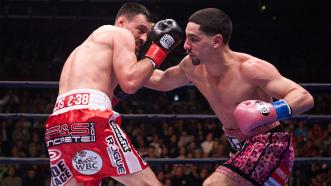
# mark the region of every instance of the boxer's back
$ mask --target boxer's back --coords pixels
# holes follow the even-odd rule
[[[65,93],[70,90],[82,88],[96,89],[104,92],[110,97],[112,97],[112,91],[117,83],[112,72],[113,54],[113,38],[116,37],[119,28],[109,25],[103,26],[94,31],[85,41],[72,52],[66,61],[62,70],[61,75],[59,89],[59,94]]]

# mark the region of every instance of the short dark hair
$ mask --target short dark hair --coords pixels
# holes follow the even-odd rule
[[[189,18],[189,22],[192,22],[197,24],[200,25],[199,31],[200,30],[206,34],[209,35],[222,34],[224,43],[228,43],[231,37],[232,31],[232,22],[229,16],[223,11],[219,9],[215,8],[206,8],[197,11],[190,16]]]
[[[140,14],[145,15],[147,19],[149,22],[153,22],[153,19],[151,14],[149,10],[143,5],[138,3],[132,2],[127,2],[129,3],[124,3],[119,10],[116,16],[116,20],[119,16],[124,16],[129,20],[130,20],[135,16]]]

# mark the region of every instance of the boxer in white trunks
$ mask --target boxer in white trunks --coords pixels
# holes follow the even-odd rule
[[[312,108],[314,103],[313,97],[302,87],[296,83],[282,76],[274,66],[268,62],[250,55],[233,51],[228,47],[232,31],[232,23],[230,18],[221,10],[214,8],[208,8],[197,11],[190,16],[185,32],[186,36],[184,47],[188,54],[178,65],[171,67],[164,71],[156,70],[145,86],[156,90],[167,91],[192,83],[202,93],[221,122],[226,136],[233,150],[228,161],[223,164],[210,176],[204,181],[203,186],[234,185],[240,186],[247,185],[285,185],[293,165],[294,157],[293,146],[290,133],[282,130],[279,120],[288,118],[293,114],[300,114]]]
[[[57,186],[68,185],[77,185],[96,186],[101,184],[103,178],[110,177],[126,185],[137,186],[154,186],[161,185],[152,171],[136,151],[126,134],[120,128],[121,121],[118,113],[112,110],[113,91],[118,84],[125,93],[131,94],[137,91],[150,77],[156,67],[161,64],[168,52],[178,45],[181,41],[182,31],[174,20],[169,19],[160,21],[152,28],[152,22],[150,13],[146,7],[137,3],[125,3],[118,12],[114,25],[105,25],[98,28],[79,46],[70,54],[63,67],[59,84],[59,93],[53,113],[48,119],[45,125],[45,139],[50,157],[51,175],[51,185]],[[153,43],[141,61],[137,62],[136,52],[146,41],[151,30]]]

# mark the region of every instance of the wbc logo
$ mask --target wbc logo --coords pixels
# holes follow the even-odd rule
[[[99,172],[102,167],[103,163],[101,157],[96,153],[92,151],[88,150],[82,150],[76,154],[72,160],[73,167],[80,173],[86,175],[91,175],[96,173]]]

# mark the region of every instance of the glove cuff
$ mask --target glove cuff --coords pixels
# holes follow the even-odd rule
[[[163,62],[167,55],[166,51],[157,45],[158,44],[153,43],[152,44],[149,48],[145,55],[145,57],[147,57],[151,59],[152,59],[156,66],[157,67],[159,67],[162,62]]]
[[[279,100],[272,103],[272,104],[275,109],[277,113],[278,119],[286,119],[290,117],[291,117],[292,113],[291,108],[287,102],[286,100]]]

